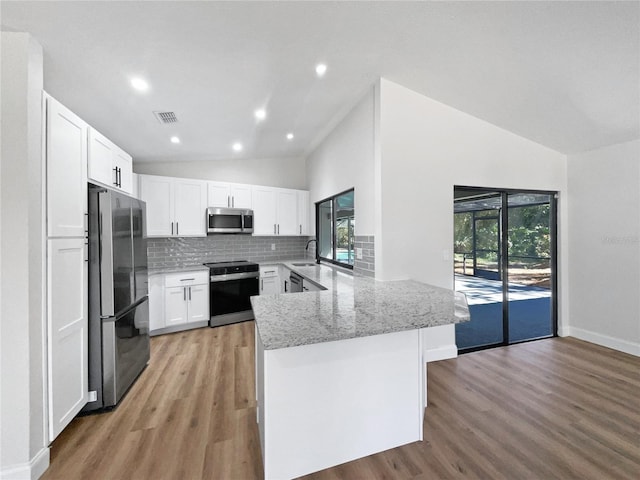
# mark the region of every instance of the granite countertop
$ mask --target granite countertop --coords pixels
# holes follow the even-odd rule
[[[470,319],[465,294],[411,280],[381,282],[371,278],[353,275],[347,270],[323,264],[305,267],[297,267],[292,264],[301,262],[269,262],[283,265],[311,281],[328,289],[322,291],[255,296],[251,298],[257,329],[265,349],[277,349],[422,328],[457,323]]]
[[[201,271],[209,271],[209,268],[204,266],[201,264],[196,264],[194,265],[178,265],[152,268],[148,269],[148,275],[166,274],[175,273],[181,273]]]

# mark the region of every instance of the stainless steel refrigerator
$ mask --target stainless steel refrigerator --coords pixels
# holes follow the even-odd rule
[[[89,278],[89,402],[82,411],[92,411],[115,406],[129,389],[146,366],[150,357],[149,334],[148,280],[146,238],[146,206],[144,202],[106,188],[89,184]]]

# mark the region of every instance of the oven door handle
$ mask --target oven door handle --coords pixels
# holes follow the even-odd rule
[[[257,279],[259,278],[259,272],[244,272],[240,273],[237,273],[221,275],[210,275],[210,282],[213,283],[229,281],[237,280],[250,279],[254,278]]]

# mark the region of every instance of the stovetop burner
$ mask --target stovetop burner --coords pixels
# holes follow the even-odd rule
[[[203,265],[209,268],[211,275],[223,275],[232,273],[249,272],[259,271],[259,265],[256,263],[250,262],[246,260],[235,260],[237,261],[215,262],[204,263]]]

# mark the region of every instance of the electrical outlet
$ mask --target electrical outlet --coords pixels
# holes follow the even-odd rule
[[[362,248],[356,248],[356,257],[358,260],[362,260],[363,258]]]
[[[276,245],[277,244],[273,243],[271,245],[271,250],[274,251],[276,250]]]

